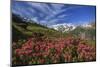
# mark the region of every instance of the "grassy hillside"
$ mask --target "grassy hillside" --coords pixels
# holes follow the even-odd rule
[[[14,19],[13,17],[12,26],[12,32],[13,30],[12,35],[13,35],[12,38],[13,36],[13,41],[15,41],[21,39],[26,39],[32,36],[32,34],[36,33],[41,34],[46,36],[44,37],[52,38],[56,38],[60,36],[61,36],[62,33],[55,30],[42,25],[38,24],[37,23],[28,21],[29,22],[23,21],[21,20],[23,19],[18,19],[18,17]]]

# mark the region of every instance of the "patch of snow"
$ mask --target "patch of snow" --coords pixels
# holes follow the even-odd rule
[[[65,30],[63,32],[69,31],[70,30],[68,29],[73,30],[77,27],[71,23],[61,23],[63,24],[58,24],[50,26],[50,28],[52,28],[56,30],[58,30],[58,27],[63,26],[63,27]]]

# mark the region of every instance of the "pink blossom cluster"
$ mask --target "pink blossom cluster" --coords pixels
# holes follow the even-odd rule
[[[87,61],[91,61],[96,59],[96,51],[94,46],[89,45],[86,43],[82,43],[82,40],[78,38],[76,39],[72,37],[68,37],[64,38],[60,38],[53,40],[48,40],[50,39],[46,40],[45,39],[43,40],[33,40],[36,38],[29,38],[24,44],[23,43],[21,47],[14,50],[14,57],[17,58],[13,61],[15,65],[19,64],[24,64],[22,65],[29,64],[42,64],[55,63],[70,62]]]

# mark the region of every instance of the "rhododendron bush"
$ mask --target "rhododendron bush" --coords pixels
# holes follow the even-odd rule
[[[26,42],[21,43],[21,41],[17,42],[18,43],[13,42],[13,64],[18,65],[36,64],[44,64],[57,63],[61,63],[66,62],[64,63],[71,62],[79,62],[88,61],[92,61],[96,60],[96,51],[95,46],[91,45],[90,43],[90,45],[87,43],[88,42],[79,38],[75,39],[77,38],[70,37],[60,38],[50,40],[52,39],[42,39],[42,37],[38,38],[39,39],[32,37],[30,37],[30,38],[25,41]]]

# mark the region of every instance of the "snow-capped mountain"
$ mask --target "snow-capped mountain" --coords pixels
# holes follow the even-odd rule
[[[82,27],[87,28],[91,28],[93,26],[90,24],[85,24],[83,25],[82,26]]]
[[[65,32],[73,30],[77,27],[76,26],[70,23],[62,23],[64,24],[60,24],[52,25],[51,28],[56,29],[54,30]]]

